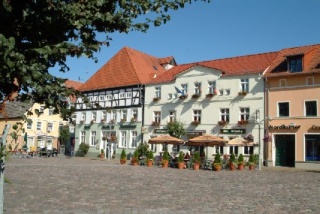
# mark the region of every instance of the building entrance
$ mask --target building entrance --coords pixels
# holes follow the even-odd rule
[[[276,156],[275,165],[277,166],[294,167],[295,163],[295,135],[275,135]]]

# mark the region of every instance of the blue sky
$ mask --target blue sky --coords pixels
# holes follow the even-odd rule
[[[151,27],[146,33],[136,32],[131,32],[128,34],[110,34],[113,39],[109,47],[104,46],[96,55],[99,61],[95,64],[93,60],[84,57],[80,58],[68,58],[67,63],[70,68],[70,72],[64,73],[59,72],[56,68],[50,70],[50,72],[57,76],[83,82],[90,78],[95,72],[123,47],[127,46],[151,55],[158,57],[174,56],[178,64],[223,58],[268,52],[277,51],[284,48],[315,44],[320,43],[320,0],[211,0],[210,4],[199,1],[193,3],[180,10],[170,12],[171,20],[164,25],[157,27]]]

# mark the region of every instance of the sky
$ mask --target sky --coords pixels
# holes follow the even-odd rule
[[[115,55],[120,49],[126,46],[159,58],[169,56],[173,56],[178,64],[255,54],[277,51],[286,48],[316,44],[320,44],[320,0],[212,0],[208,3],[198,1],[188,4],[184,8],[177,11],[170,11],[171,20],[165,24],[158,27],[150,27],[147,33],[135,32],[129,32],[129,34],[121,34],[117,33],[111,34],[112,40],[109,47],[103,46],[99,52],[94,55],[98,58],[98,63],[85,57],[77,58],[68,58],[67,61],[70,71],[66,73],[59,72],[57,67],[50,70],[53,75],[72,80],[83,82],[87,80]]]

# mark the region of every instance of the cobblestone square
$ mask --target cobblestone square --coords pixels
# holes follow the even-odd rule
[[[12,183],[4,185],[4,213],[151,213],[319,213],[320,207],[319,193],[320,189],[320,172],[300,170],[292,168],[265,168],[253,171],[246,170],[242,171],[231,171],[225,170],[218,172],[203,170],[196,171],[187,169],[181,170],[174,168],[149,167],[143,166],[120,165],[118,161],[111,161],[86,158],[47,158],[13,159],[6,163],[5,177]]]

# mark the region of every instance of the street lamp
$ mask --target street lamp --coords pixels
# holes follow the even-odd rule
[[[270,118],[266,117],[262,120],[260,122],[260,111],[258,108],[256,111],[256,122],[258,125],[258,140],[259,138],[258,145],[258,170],[261,170],[262,166],[262,162],[261,151],[262,148],[261,143],[261,133],[260,135],[261,129],[261,125],[267,118],[267,120]]]

